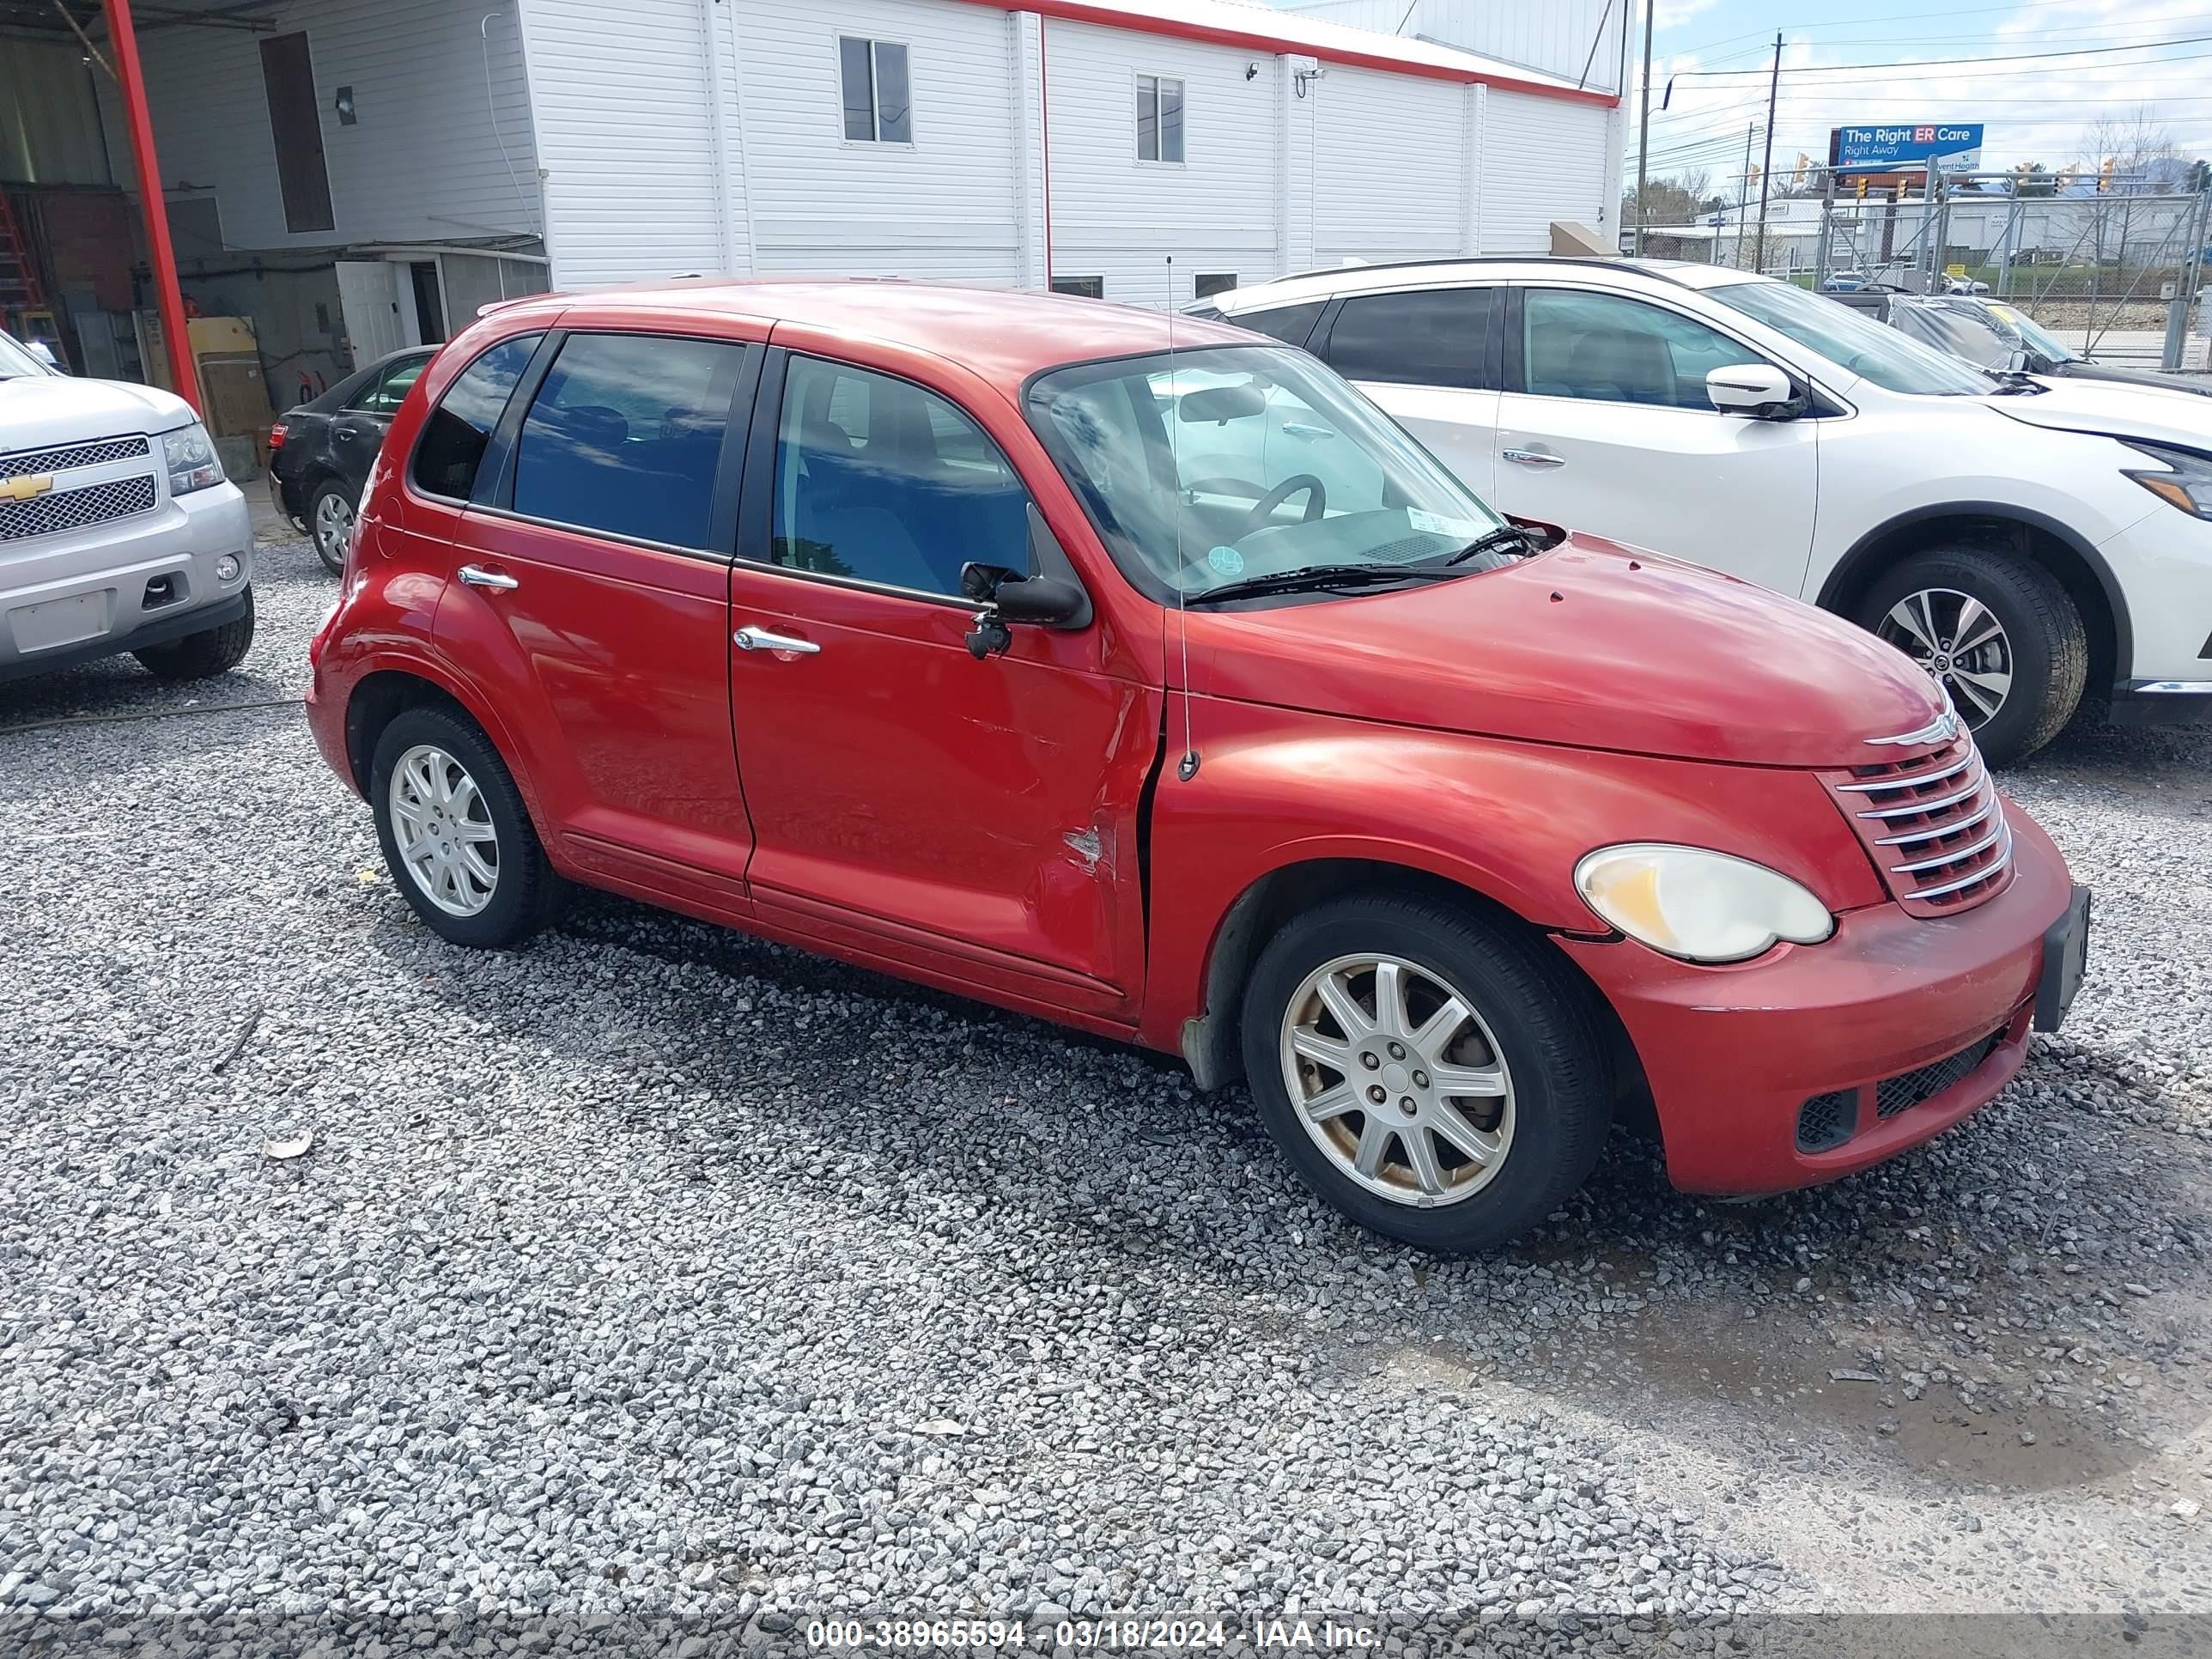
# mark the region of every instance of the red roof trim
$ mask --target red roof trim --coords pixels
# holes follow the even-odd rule
[[[1032,12],[1044,17],[1263,52],[1307,56],[1322,61],[1463,84],[1481,84],[1545,97],[1613,106],[1620,101],[1617,94],[1599,89],[1569,88],[1512,76],[1398,58],[1387,54],[1316,44],[1261,31],[1230,27],[1119,10],[1097,0],[966,0],[1008,12]]]

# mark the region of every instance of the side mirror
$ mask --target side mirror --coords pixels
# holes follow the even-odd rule
[[[1051,575],[1028,576],[1007,568],[970,561],[962,566],[959,583],[963,596],[981,605],[967,642],[972,654],[980,659],[1006,649],[1011,642],[1006,625],[1021,623],[1064,629],[1079,628],[1090,623],[1092,612],[1087,592],[1073,580]]]
[[[1787,375],[1771,365],[1747,363],[1715,368],[1705,376],[1708,398],[1717,410],[1768,420],[1789,419],[1803,411]]]

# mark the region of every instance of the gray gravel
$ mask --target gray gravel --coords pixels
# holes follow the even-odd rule
[[[381,871],[366,811],[325,771],[291,708],[0,731],[0,1649],[39,1634],[127,1645],[149,1617],[185,1651],[250,1630],[374,1644],[438,1612],[542,1625],[552,1645],[801,1646],[805,1620],[842,1611],[1054,1619],[1121,1610],[1355,1618],[1397,1650],[1640,1650],[1664,1627],[1694,1651],[1731,1638],[1723,1616],[1844,1610],[2212,1612],[2206,1330],[2212,1329],[2212,734],[2077,733],[2008,780],[2099,890],[2094,973],[2070,1023],[1996,1107],[1913,1157],[1826,1190],[1736,1207],[1673,1194],[1650,1146],[1621,1134],[1586,1193],[1510,1257],[1437,1262],[1347,1229],[1294,1186],[1237,1094],[1200,1099],[1170,1065],[611,899],[585,896],[560,931],[515,957],[456,952],[417,926]],[[332,592],[304,543],[264,555],[259,642],[240,675],[181,693],[118,663],[0,690],[0,726],[295,696],[306,639]]]

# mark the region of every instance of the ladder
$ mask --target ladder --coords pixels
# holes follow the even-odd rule
[[[51,330],[52,319],[40,281],[38,267],[17,217],[9,194],[0,190],[0,320],[12,317],[18,320],[35,316]],[[58,349],[58,341],[49,342]]]

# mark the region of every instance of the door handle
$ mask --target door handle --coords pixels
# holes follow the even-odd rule
[[[1310,441],[1333,437],[1334,434],[1332,428],[1305,423],[1285,422],[1281,428],[1286,434]]]
[[[1502,459],[1524,465],[1543,468],[1557,467],[1565,465],[1565,458],[1546,452],[1508,448],[1501,452]]]
[[[737,631],[733,636],[734,642],[740,650],[796,654],[818,654],[822,647],[815,641],[776,634],[756,626],[749,625]]]
[[[462,566],[458,573],[463,583],[474,586],[503,592],[515,590],[520,585],[516,578],[501,572],[493,571],[474,564]]]

